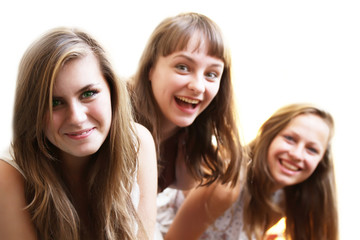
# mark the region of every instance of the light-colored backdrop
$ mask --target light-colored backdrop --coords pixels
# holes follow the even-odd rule
[[[22,55],[31,42],[46,30],[59,26],[78,27],[89,32],[99,40],[109,52],[118,73],[126,78],[133,74],[146,41],[154,28],[163,18],[187,11],[195,11],[207,15],[220,25],[232,50],[236,91],[245,142],[252,139],[263,121],[280,106],[294,102],[313,102],[329,110],[335,118],[336,130],[333,146],[335,159],[339,201],[341,239],[353,239],[358,236],[360,192],[359,169],[360,165],[359,148],[360,100],[358,83],[360,79],[360,8],[356,1],[310,0],[297,1],[285,0],[240,1],[186,0],[178,1],[162,0],[120,0],[116,1],[68,0],[59,1],[47,0],[16,0],[0,2],[0,78],[1,83],[0,106],[0,148],[6,148],[11,138],[11,126],[14,91],[18,65]]]

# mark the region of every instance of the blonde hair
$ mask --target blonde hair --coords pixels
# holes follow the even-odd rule
[[[150,85],[149,76],[150,69],[154,66],[160,56],[167,56],[176,51],[186,49],[189,41],[196,32],[200,35],[198,46],[200,46],[200,39],[207,41],[209,55],[221,59],[224,63],[224,69],[218,93],[210,104],[195,120],[187,129],[188,136],[187,140],[186,151],[189,155],[185,160],[188,168],[196,179],[200,180],[204,180],[205,184],[209,184],[215,181],[219,178],[224,182],[232,181],[235,184],[239,176],[239,171],[243,154],[243,147],[240,141],[237,125],[237,118],[231,76],[231,58],[229,49],[226,46],[221,32],[219,28],[212,20],[205,16],[197,13],[184,13],[176,16],[167,18],[160,23],[155,29],[149,39],[141,58],[136,74],[132,80],[130,87],[132,94],[132,98],[136,114],[136,120],[147,127],[151,131],[156,143],[158,151],[158,159],[160,159],[160,139],[161,125],[160,127],[161,112],[155,99]],[[216,148],[213,147],[212,138],[214,135],[216,142]],[[210,171],[207,172],[203,171],[202,165]],[[229,163],[225,163],[224,159],[229,159]],[[160,161],[158,165],[162,165]]]
[[[62,66],[69,60],[92,54],[98,59],[100,69],[109,86],[111,96],[112,118],[110,132],[99,150],[92,158],[88,173],[88,195],[90,203],[90,212],[93,222],[92,228],[96,234],[95,239],[134,239],[136,235],[134,226],[138,220],[130,197],[137,165],[137,139],[134,132],[132,121],[132,111],[125,83],[117,78],[102,47],[90,35],[75,29],[57,28],[49,31],[31,45],[24,55],[20,63],[16,89],[13,123],[13,146],[15,160],[23,171],[26,178],[26,198],[29,203],[28,207],[40,239],[82,239],[85,231],[73,204],[72,197],[59,169],[61,162],[57,153],[57,148],[47,140],[44,131],[46,124],[46,112],[52,112],[52,91],[55,79]]]
[[[274,113],[261,127],[255,140],[250,144],[252,161],[249,164],[247,174],[247,180],[244,191],[245,202],[244,203],[244,227],[248,236],[255,235],[257,239],[262,239],[263,235],[273,222],[268,217],[276,215],[278,216],[285,215],[286,219],[286,235],[294,240],[315,240],[319,239],[334,240],[338,239],[338,225],[335,183],[333,161],[331,153],[331,141],[334,131],[334,122],[332,116],[328,113],[310,104],[292,104],[283,107]],[[272,191],[275,181],[271,175],[267,161],[267,152],[272,141],[278,133],[288,125],[290,121],[301,114],[313,114],[320,117],[328,126],[330,130],[329,142],[326,151],[319,164],[312,175],[306,180],[298,184],[284,188],[286,206],[284,212],[272,199]]]

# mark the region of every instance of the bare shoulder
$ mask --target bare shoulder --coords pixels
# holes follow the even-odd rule
[[[154,236],[155,227],[156,219],[156,207],[157,185],[157,168],[156,153],[154,141],[152,136],[150,132],[143,126],[139,124],[135,124],[136,133],[138,137],[139,141],[139,150],[138,154],[139,166],[138,171],[137,180],[140,190],[140,200],[139,204],[138,211],[139,216],[142,221],[145,230],[149,236]],[[144,238],[139,236],[142,240]]]
[[[136,132],[141,142],[143,140],[149,141],[153,141],[153,138],[150,132],[147,128],[142,125],[138,123],[136,123],[134,124]]]
[[[149,130],[142,125],[137,123],[135,123],[135,128],[139,141],[139,160],[141,164],[143,158],[147,159],[152,158],[156,159],[156,153],[154,140]]]
[[[26,205],[24,186],[25,180],[21,173],[11,165],[4,161],[0,160],[0,207],[1,211],[0,218],[0,239],[36,239],[36,233],[33,225],[31,221],[30,215],[26,209],[27,203]]]
[[[6,162],[2,160],[0,160],[0,193],[3,191],[11,191],[20,190],[18,189],[25,190],[23,189],[24,183],[24,179],[20,172],[12,166]],[[3,196],[1,193],[0,195]]]

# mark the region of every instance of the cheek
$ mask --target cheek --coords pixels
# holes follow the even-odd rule
[[[47,114],[45,120],[45,125],[44,129],[45,135],[48,140],[54,144],[56,128],[57,128],[56,119],[56,115],[55,117],[53,113],[53,117],[51,121],[50,118],[49,114]]]
[[[213,100],[215,98],[219,91],[220,85],[219,83],[210,83],[206,86],[206,90],[207,98],[209,101],[209,102]]]
[[[107,126],[104,127],[110,127],[110,125],[112,117],[112,108],[110,96],[109,94],[106,98],[105,96],[101,101],[96,102],[96,104],[92,106],[91,110],[96,117],[96,118],[100,120]]]
[[[275,155],[277,154],[275,153],[279,151],[279,146],[280,142],[279,142],[277,137],[276,137],[270,142],[267,152],[267,158],[269,159]]]
[[[275,150],[276,150],[274,147],[274,142],[272,142],[269,147],[267,153],[266,158],[267,156],[266,162],[268,165],[270,169],[270,171],[272,171],[275,165],[276,160],[275,156],[276,154]]]
[[[322,159],[313,159],[312,161],[308,162],[309,169],[309,173],[310,175],[315,171],[319,164],[321,160]]]

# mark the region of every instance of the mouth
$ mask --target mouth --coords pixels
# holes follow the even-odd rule
[[[75,132],[71,132],[64,134],[69,136],[72,137],[84,136],[88,134],[95,129],[95,127],[93,128],[84,130]]]
[[[175,99],[178,105],[179,104],[180,106],[187,107],[191,107],[192,109],[196,108],[196,107],[200,102],[199,100],[187,98],[186,97],[182,97],[176,96]]]
[[[289,161],[281,160],[280,158],[280,164],[285,168],[291,171],[300,171],[301,169],[301,168],[295,165],[288,162]]]

